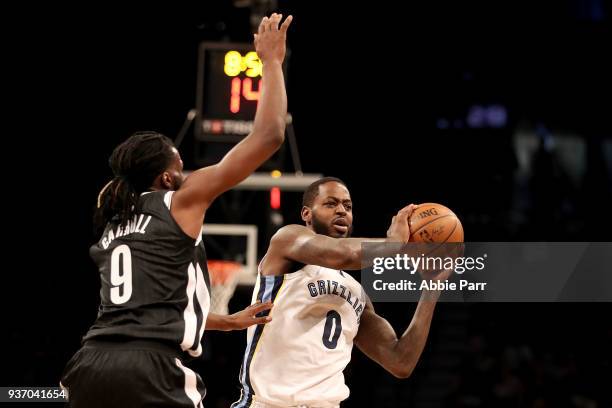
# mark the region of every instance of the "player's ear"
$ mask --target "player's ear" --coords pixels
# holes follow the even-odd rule
[[[304,222],[308,225],[310,225],[312,217],[312,212],[310,208],[304,205],[301,211],[301,217]]]
[[[161,176],[161,178],[162,186],[166,189],[172,189],[173,185],[172,180],[172,178],[169,172],[163,172]]]

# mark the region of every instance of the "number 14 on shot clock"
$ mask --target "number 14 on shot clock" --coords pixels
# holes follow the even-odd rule
[[[231,82],[229,110],[233,113],[237,113],[240,111],[242,99],[249,101],[255,101],[255,105],[259,99],[261,91],[261,86],[262,64],[255,51],[248,52],[243,56],[239,51],[231,50],[225,54],[224,63],[224,73],[228,76],[233,78]],[[244,77],[239,76],[244,73]]]

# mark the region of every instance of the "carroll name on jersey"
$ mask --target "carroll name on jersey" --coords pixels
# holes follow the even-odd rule
[[[116,232],[109,228],[109,232],[101,238],[101,244],[104,249],[108,249],[109,245],[115,239],[133,233],[146,234],[146,228],[151,220],[153,216],[149,215],[145,218],[145,214],[135,214],[132,220],[129,220],[125,227],[120,225],[116,228]]]

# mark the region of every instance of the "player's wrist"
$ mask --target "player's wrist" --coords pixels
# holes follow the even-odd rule
[[[235,315],[237,314],[233,314],[225,316],[224,323],[224,329],[222,330],[228,331],[239,330],[240,328],[238,322],[238,316]]]
[[[422,291],[420,300],[426,302],[431,302],[436,303],[439,299],[441,295],[442,291],[438,289],[424,289]]]
[[[281,60],[274,58],[270,59],[265,60],[267,61],[262,61],[262,66],[265,67],[269,67],[278,66],[278,67],[282,66],[283,61],[281,58]]]
[[[405,243],[405,242],[404,238],[400,236],[388,235],[386,239],[385,238],[386,243]]]

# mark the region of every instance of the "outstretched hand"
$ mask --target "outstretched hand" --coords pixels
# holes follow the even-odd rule
[[[254,43],[256,52],[263,64],[270,62],[277,62],[282,63],[285,57],[286,51],[286,36],[287,30],[293,18],[290,14],[280,26],[279,25],[282,18],[282,14],[273,13],[270,17],[264,17],[261,22],[258,29],[258,33],[254,34]]]
[[[245,329],[253,325],[266,324],[272,320],[272,316],[256,316],[260,313],[271,310],[274,305],[269,301],[262,303],[259,301],[242,310],[229,316],[232,322],[232,330],[240,330]]]

